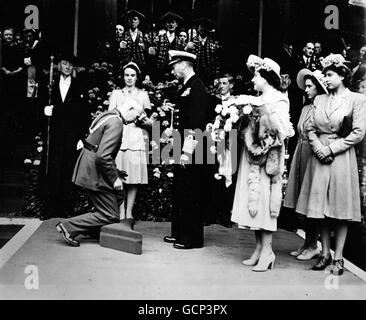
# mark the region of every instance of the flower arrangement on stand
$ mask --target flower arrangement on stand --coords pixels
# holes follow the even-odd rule
[[[40,171],[41,161],[43,150],[43,142],[39,133],[34,139],[33,150],[30,154],[27,159],[24,160],[24,176],[25,180],[24,183],[24,207],[19,214],[22,216],[30,216],[39,218],[41,216],[44,204],[41,199],[40,192]]]
[[[147,136],[145,137],[147,144],[146,148],[148,153],[148,185],[143,188],[137,197],[134,209],[134,214],[137,219],[148,221],[169,221],[173,210],[172,205],[173,168],[174,160],[167,160],[159,158],[159,163],[155,164],[153,160],[153,156],[154,152],[159,152],[167,146],[172,143],[172,139],[169,133],[172,127],[172,123],[174,120],[174,113],[177,112],[174,108],[174,104],[170,103],[168,98],[177,85],[177,81],[160,83],[156,87],[149,79],[145,79],[143,84],[144,88],[149,94],[152,108],[151,113],[151,117],[155,121],[154,126],[159,126],[162,133],[158,138],[151,136],[151,140]]]

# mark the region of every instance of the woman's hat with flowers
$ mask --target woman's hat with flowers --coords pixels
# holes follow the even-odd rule
[[[280,70],[280,66],[273,60],[269,58],[263,58],[263,59],[255,55],[250,55],[248,58],[247,62],[247,66],[252,73],[259,70],[273,71],[281,80]]]
[[[297,75],[297,84],[300,89],[305,90],[305,82],[304,80],[305,76],[311,76],[315,78],[315,79],[323,89],[325,93],[328,93],[327,87],[323,73],[319,70],[311,71],[308,69],[304,68],[299,71]]]
[[[349,62],[350,61],[346,61],[344,57],[340,54],[330,54],[322,60],[323,71],[327,68],[333,65],[336,67],[344,67],[348,69],[350,68],[345,64]]]

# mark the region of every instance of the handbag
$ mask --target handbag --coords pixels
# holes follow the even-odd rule
[[[353,122],[352,115],[351,113],[350,115],[344,116],[342,123],[342,125],[338,133],[340,137],[344,138],[348,136],[352,131],[353,130],[352,125]]]

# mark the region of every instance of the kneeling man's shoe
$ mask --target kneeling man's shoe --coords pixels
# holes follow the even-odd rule
[[[60,221],[56,226],[56,228],[62,235],[64,239],[70,246],[79,247],[80,245],[79,241],[74,240],[69,234],[68,232],[62,224]]]
[[[176,238],[169,236],[165,236],[163,239],[164,242],[170,243],[174,243],[178,240]]]
[[[186,244],[176,243],[172,246],[176,249],[187,249],[185,250],[189,249],[202,248],[202,246],[194,246]]]

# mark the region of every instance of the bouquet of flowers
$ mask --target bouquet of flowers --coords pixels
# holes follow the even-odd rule
[[[213,142],[217,143],[217,146],[213,145],[211,146],[210,150],[213,154],[217,154],[217,158],[219,163],[219,171],[215,174],[215,178],[218,180],[225,176],[227,188],[231,184],[233,171],[232,168],[232,159],[231,150],[233,135],[231,134],[234,129],[240,129],[247,121],[249,116],[252,112],[252,108],[251,105],[243,105],[236,103],[235,97],[232,98],[216,106],[215,111],[217,115],[213,123],[207,123],[206,130],[211,133],[211,138]]]

